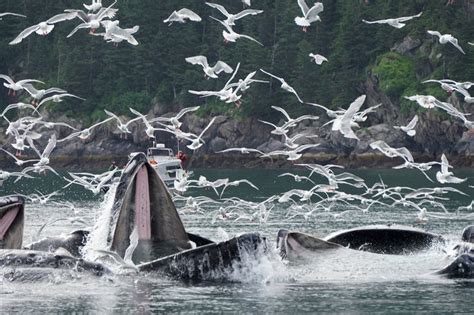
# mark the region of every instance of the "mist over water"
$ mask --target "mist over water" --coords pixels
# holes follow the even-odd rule
[[[285,262],[280,259],[275,249],[276,232],[282,228],[304,232],[321,237],[338,230],[373,224],[395,223],[414,226],[417,213],[416,209],[375,205],[366,213],[360,211],[334,216],[347,210],[344,206],[334,207],[328,214],[323,211],[314,214],[306,219],[302,216],[291,217],[287,216],[291,203],[280,204],[276,201],[266,224],[244,220],[217,220],[211,224],[214,206],[202,206],[204,213],[183,212],[181,216],[187,230],[217,241],[247,232],[261,232],[268,240],[268,252],[255,258],[245,254],[239,267],[224,275],[216,275],[219,281],[212,280],[196,283],[185,283],[164,278],[155,274],[105,276],[101,278],[74,272],[53,275],[46,281],[32,283],[24,282],[10,282],[0,278],[0,304],[2,312],[83,312],[87,313],[138,312],[232,312],[236,313],[313,312],[431,312],[470,313],[474,307],[472,296],[474,284],[471,280],[450,280],[429,274],[449,263],[443,252],[458,241],[463,227],[474,223],[474,218],[454,217],[448,220],[432,218],[421,228],[446,236],[449,244],[444,248],[434,248],[416,255],[400,256],[381,255],[345,250],[314,254],[299,262]],[[74,210],[49,204],[39,205],[28,203],[26,209],[24,244],[28,244],[42,224],[59,218],[79,216],[87,223],[58,221],[45,227],[40,237],[55,236],[81,229],[94,230],[89,247],[102,247],[106,238],[107,213],[113,201],[113,190],[106,196],[93,196],[76,187],[71,187],[55,200],[72,202],[75,206]],[[227,177],[233,180],[246,178],[261,188],[257,191],[247,186],[229,187],[223,197],[235,196],[250,201],[259,202],[274,194],[280,194],[292,188],[308,189],[304,183],[296,183],[289,179],[278,177],[284,171],[268,170],[195,170],[195,179],[202,173],[210,180]],[[369,187],[381,177],[388,186],[434,187],[423,176],[413,171],[374,170],[357,170],[352,172],[365,179]],[[62,186],[55,176],[47,176],[35,182],[26,182],[19,188],[8,182],[2,189],[2,195],[15,192],[31,193],[35,188],[46,194]],[[449,194],[450,200],[443,203],[449,212],[454,213],[456,208],[471,203],[474,190],[468,186],[473,184],[474,172],[470,170],[457,170],[460,176],[470,178],[467,182],[455,187],[465,192],[468,196]],[[205,195],[217,199],[213,190],[201,190],[188,191],[185,196]],[[177,202],[178,210],[185,204]]]

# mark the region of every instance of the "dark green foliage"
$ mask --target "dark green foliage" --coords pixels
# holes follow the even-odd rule
[[[367,71],[371,71],[380,79],[380,86],[394,102],[400,102],[403,111],[409,111],[412,105],[403,100],[404,95],[430,93],[441,98],[446,96],[438,86],[418,83],[423,79],[448,77],[457,80],[472,80],[474,76],[474,49],[465,43],[474,40],[474,20],[462,1],[456,1],[455,5],[446,6],[445,1],[415,0],[323,1],[325,8],[321,16],[322,22],[314,23],[305,34],[294,22],[294,17],[301,14],[296,0],[260,0],[253,3],[252,8],[265,10],[263,14],[247,17],[237,22],[236,31],[254,37],[263,43],[265,48],[245,39],[227,45],[223,42],[221,25],[207,16],[221,17],[219,12],[196,0],[165,1],[161,0],[117,1],[118,18],[122,27],[141,26],[136,36],[140,44],[135,47],[123,42],[117,47],[81,30],[70,38],[65,38],[79,21],[57,23],[52,33],[45,37],[33,34],[17,46],[9,46],[9,42],[26,27],[44,20],[69,8],[82,8],[83,0],[1,0],[0,12],[11,11],[28,15],[26,19],[6,17],[0,23],[0,73],[12,75],[15,79],[32,78],[43,80],[50,86],[56,86],[88,99],[83,102],[75,100],[49,106],[53,110],[83,118],[102,118],[104,108],[123,114],[129,114],[128,106],[145,113],[150,108],[153,100],[170,109],[177,103],[181,106],[204,105],[200,115],[223,113],[227,111],[277,121],[280,117],[269,106],[274,105],[283,107],[292,115],[319,111],[311,107],[300,104],[293,95],[281,90],[279,82],[272,80],[270,85],[256,83],[243,95],[241,108],[212,99],[205,100],[187,90],[217,90],[222,88],[229,76],[222,74],[218,80],[205,80],[200,68],[184,62],[186,57],[203,54],[212,63],[220,59],[234,67],[241,61],[241,65],[237,80],[256,70],[258,79],[270,80],[257,70],[262,68],[284,78],[294,87],[305,101],[319,103],[333,108],[344,107],[363,92],[361,86],[367,78]],[[419,53],[403,56],[390,52],[392,47],[408,35],[424,41],[428,51],[438,52],[441,57]],[[192,23],[167,25],[162,22],[171,12],[183,7],[190,8],[203,18],[202,23]],[[369,25],[362,23],[361,19],[374,20],[415,14],[424,11],[420,18],[408,22],[406,28],[396,29],[386,25]],[[462,56],[452,45],[440,45],[425,32],[430,29],[453,34],[468,53]],[[242,2],[235,0],[214,0],[233,12],[242,10]],[[310,61],[309,52],[323,54],[330,61],[319,66]],[[2,88],[0,96],[1,105],[13,101]]]

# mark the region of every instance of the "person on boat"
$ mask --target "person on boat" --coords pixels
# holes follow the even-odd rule
[[[184,170],[185,166],[187,159],[186,155],[181,151],[178,151],[177,155],[176,156],[181,162],[181,166]]]

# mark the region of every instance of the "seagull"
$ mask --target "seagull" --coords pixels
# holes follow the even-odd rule
[[[186,8],[183,8],[178,11],[174,11],[167,19],[163,20],[164,23],[169,23],[169,27],[170,26],[175,22],[182,23],[186,23],[186,19],[188,19],[191,21],[199,22],[202,20],[200,16],[194,12]]]
[[[67,93],[67,91],[63,90],[62,89],[53,87],[54,88],[43,89],[37,90],[34,86],[29,83],[28,83],[24,85],[24,88],[30,95],[33,98],[32,103],[34,105],[38,104],[38,102],[44,98],[47,94],[56,93]]]
[[[251,5],[251,0],[242,0],[242,2],[245,8],[245,6],[246,6],[250,7]]]
[[[213,3],[205,2],[207,5],[218,10],[224,15],[226,16],[226,20],[222,21],[225,23],[230,26],[231,26],[235,25],[235,21],[244,17],[248,15],[256,15],[264,12],[262,11],[264,10],[258,10],[250,9],[244,10],[236,14],[231,14],[221,5]]]
[[[72,173],[69,173],[69,174],[73,180],[72,181],[66,178],[64,178],[65,180],[69,182],[69,184],[76,184],[82,186],[86,189],[90,191],[95,195],[99,194],[101,191],[102,187],[105,187],[106,185],[114,175],[114,172],[111,172],[109,175],[102,178],[100,182],[97,184],[88,181],[82,177],[76,175]]]
[[[305,0],[298,0],[298,4],[303,14],[303,17],[295,17],[294,21],[298,26],[302,26],[304,32],[307,32],[307,28],[309,27],[311,23],[318,21],[321,21],[319,15],[324,9],[323,3],[319,2],[316,2],[310,9],[307,4]]]
[[[303,180],[311,182],[314,186],[315,184],[315,182],[308,177],[304,176],[302,176],[290,173],[284,173],[280,175],[278,175],[278,177],[289,176],[294,178],[295,182],[301,182]]]
[[[469,104],[470,104],[474,103],[474,97],[470,95],[470,94],[466,89],[459,87],[454,87],[454,90],[458,92],[464,96],[464,101]]]
[[[26,163],[31,163],[39,161],[40,160],[35,159],[29,160],[23,160],[19,159],[13,154],[2,148],[0,148],[0,150],[4,152],[15,160],[15,164],[21,167],[22,166]]]
[[[411,121],[405,126],[394,126],[395,129],[401,130],[411,137],[415,136],[416,132],[416,130],[414,129],[418,121],[418,115],[415,115]]]
[[[0,78],[6,80],[4,81],[7,81],[2,84],[9,89],[8,95],[12,94],[14,97],[16,94],[16,92],[25,89],[25,84],[30,83],[37,83],[44,84],[44,82],[38,80],[30,79],[21,80],[16,82],[10,77],[6,75],[0,74]]]
[[[130,44],[136,46],[139,44],[133,35],[139,30],[139,26],[137,25],[132,28],[128,28],[124,29],[118,26],[119,22],[118,20],[112,21],[107,20],[105,21],[101,21],[101,25],[105,27],[105,33],[96,34],[94,35],[103,36],[107,42],[111,42],[117,45],[121,42],[125,40]]]
[[[208,63],[207,59],[205,56],[199,55],[200,56],[189,57],[185,59],[185,61],[191,64],[196,65],[200,65],[203,69],[205,76],[207,76],[210,78],[218,78],[218,74],[222,72],[228,73],[232,73],[233,69],[226,63],[222,61],[217,61],[213,67],[210,67]]]
[[[210,122],[202,131],[198,137],[194,139],[187,139],[191,141],[191,144],[187,145],[187,147],[191,150],[196,150],[201,147],[204,143],[204,142],[202,139],[203,134],[207,131],[214,122],[216,118],[215,116]]]
[[[223,25],[223,26],[227,29],[222,31],[225,43],[232,42],[236,42],[237,39],[241,38],[245,38],[253,41],[257,43],[262,46],[264,46],[262,43],[250,36],[242,34],[237,33],[233,30],[231,26],[226,23],[211,16],[211,18],[217,21]]]
[[[435,161],[423,163],[417,163],[406,161],[405,160],[404,164],[392,167],[394,169],[399,169],[403,168],[412,169],[416,169],[420,171],[429,181],[433,182],[433,181],[426,173],[426,171],[430,170],[434,165],[441,165],[441,163]]]
[[[62,139],[57,140],[59,143],[72,139],[76,137],[80,138],[81,140],[85,140],[89,138],[90,137],[92,133],[92,129],[93,129],[115,118],[111,117],[110,117],[93,125],[83,130],[72,133],[66,137]]]
[[[0,115],[0,117],[2,117],[9,111],[16,108],[17,109],[26,109],[26,108],[31,109],[34,111],[37,109],[33,105],[20,102],[18,103],[8,105]]]
[[[278,150],[267,153],[260,157],[269,157],[279,155],[285,155],[287,156],[287,160],[292,161],[297,160],[302,157],[303,153],[299,153],[310,148],[318,147],[321,144],[305,144],[307,145],[302,145],[296,148],[296,149],[284,151],[282,150]]]
[[[169,118],[167,117],[161,117],[154,119],[153,118],[150,122],[160,121],[161,122],[170,122],[173,128],[180,128],[182,124],[179,120],[182,117],[186,114],[190,112],[194,112],[198,110],[201,106],[193,106],[195,107],[190,107],[182,109],[179,113],[174,116]]]
[[[340,115],[344,114],[345,110],[340,110],[334,111],[329,109],[322,105],[314,103],[306,103],[306,104],[314,106],[322,109],[325,110],[327,116],[331,118],[335,118],[339,116]]]
[[[285,124],[281,126],[277,126],[274,124],[267,121],[261,120],[259,119],[258,121],[271,126],[275,129],[271,131],[271,134],[278,135],[284,135],[289,132],[289,129],[287,129],[291,127],[287,124]]]
[[[474,42],[468,42],[469,45],[474,46]]]
[[[56,15],[45,21],[43,21],[35,25],[29,27],[24,30],[13,40],[8,45],[14,45],[19,43],[25,38],[35,32],[39,35],[45,36],[49,34],[54,28],[54,24],[60,22],[76,18],[77,14],[72,12],[63,13]]]
[[[405,161],[412,162],[413,164],[414,160],[413,157],[410,151],[405,147],[397,148],[393,148],[388,145],[388,144],[381,140],[380,140],[370,143],[370,147],[377,150],[381,152],[386,156],[392,158],[396,157],[400,157],[404,159]]]
[[[51,101],[55,103],[59,103],[62,102],[64,97],[71,97],[79,99],[84,101],[85,99],[75,95],[68,93],[60,93],[62,94],[57,94],[43,98],[36,108],[36,112],[40,106],[47,102]]]
[[[36,152],[40,159],[37,163],[34,164],[34,166],[44,166],[48,165],[50,161],[49,157],[51,153],[55,148],[57,143],[56,135],[54,133],[49,140],[47,145],[43,152],[44,153],[40,153],[35,146],[32,140],[29,140],[30,147]],[[26,138],[29,139],[31,138]]]
[[[150,121],[147,120],[146,115],[144,115],[140,113],[132,108],[129,108],[131,112],[141,118],[144,123],[146,127],[145,132],[149,138],[155,138],[154,133],[157,128],[155,128],[151,125]]]
[[[229,88],[233,88],[235,87],[242,92],[244,92],[250,88],[250,84],[255,83],[253,82],[264,83],[269,83],[269,81],[266,81],[254,79],[253,78],[257,72],[255,70],[247,75],[245,79],[239,79],[239,81],[235,83],[232,83],[228,85]]]
[[[22,178],[24,177],[27,178],[34,178],[23,171],[21,172],[10,172],[4,171],[0,169],[0,186],[2,186],[3,182],[7,180],[11,177],[17,177],[17,181]]]
[[[309,57],[311,57],[317,65],[321,65],[324,61],[328,62],[328,59],[325,57],[319,54],[315,54],[311,53],[310,52]]]
[[[441,170],[436,173],[436,178],[441,184],[450,183],[456,184],[461,183],[467,180],[467,178],[462,179],[454,176],[452,172],[449,171],[449,167],[451,167],[445,155],[446,154],[442,154],[441,159]]]
[[[230,85],[238,71],[241,63],[238,63],[230,79],[226,83],[222,89],[218,91],[200,91],[188,90],[189,93],[197,95],[201,95],[201,97],[207,97],[214,96],[218,97],[221,101],[225,101],[226,103],[230,103],[234,102],[238,108],[240,105],[240,101],[241,95],[236,94],[239,92],[240,85],[234,90]]]
[[[219,197],[222,198],[222,196],[227,187],[232,186],[238,186],[243,183],[247,184],[253,188],[257,190],[259,190],[259,188],[251,182],[249,180],[243,179],[242,180],[238,180],[227,182],[222,186],[224,186],[220,193]]]
[[[129,125],[134,122],[143,118],[139,117],[137,117],[128,121],[127,123],[123,123],[119,117],[115,114],[111,112],[104,109],[105,113],[110,117],[114,118],[117,122],[117,127],[121,132],[125,134],[127,133],[131,133],[131,132],[128,128]]]
[[[114,1],[109,7],[105,8],[100,8],[98,12],[94,13],[88,14],[81,10],[71,10],[69,9],[65,11],[75,15],[75,17],[79,18],[83,22],[75,27],[67,36],[68,39],[75,34],[79,29],[83,29],[88,28],[90,29],[90,34],[94,34],[95,30],[99,28],[102,20],[106,18],[110,18],[110,19],[114,18],[118,9],[114,9],[112,8],[116,3],[118,1]]]
[[[304,103],[303,102],[293,87],[292,87],[282,78],[276,76],[262,69],[260,69],[260,71],[280,81],[281,83],[281,88],[286,91],[294,94],[297,98],[300,103]]]
[[[3,17],[6,16],[10,15],[13,16],[21,17],[26,18],[26,16],[21,14],[9,12],[2,12],[4,13],[0,13],[0,19],[1,21]],[[251,0],[247,0],[249,1]]]
[[[404,98],[409,100],[412,101],[416,101],[421,107],[429,109],[429,108],[433,108],[437,105],[434,104],[438,101],[434,96],[428,95],[414,95],[412,96],[405,96]]]
[[[90,5],[84,4],[82,5],[90,12],[95,12],[101,9],[102,7],[102,0],[92,0],[92,3]]]
[[[285,122],[284,126],[291,127],[292,127],[296,126],[296,124],[303,120],[316,120],[320,118],[318,116],[308,115],[303,115],[299,117],[294,119],[289,116],[289,115],[283,108],[275,106],[270,106],[274,109],[278,111],[284,115],[287,121]]]
[[[55,128],[53,127],[59,126],[66,127],[73,130],[77,130],[77,128],[75,128],[68,124],[63,122],[52,122],[42,121],[40,120],[35,123],[38,124],[43,125],[43,127],[50,129]]]
[[[334,131],[338,131],[343,134],[345,138],[354,139],[359,140],[352,129],[353,125],[357,126],[357,124],[353,122],[353,118],[365,101],[367,95],[362,95],[352,102],[347,110],[343,114],[338,116],[333,120],[332,129]]]
[[[423,12],[419,12],[421,13],[414,15],[405,17],[393,18],[386,19],[382,20],[372,21],[368,21],[363,19],[362,21],[367,24],[387,24],[395,28],[401,29],[402,28],[407,24],[403,23],[402,23],[421,16]]]
[[[310,138],[314,137],[318,137],[317,135],[309,136],[311,135],[303,134],[296,134],[289,138],[287,134],[283,134],[284,140],[285,141],[284,145],[289,148],[292,149],[298,148],[297,147],[301,144],[297,144],[296,141],[297,140],[303,137]]]
[[[431,35],[437,36],[439,39],[439,43],[442,44],[447,44],[448,42],[452,44],[455,47],[462,53],[465,54],[464,50],[462,48],[458,43],[458,40],[450,34],[443,34],[443,36],[440,32],[436,31],[428,30],[427,33]]]

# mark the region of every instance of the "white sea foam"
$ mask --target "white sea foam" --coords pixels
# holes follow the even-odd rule
[[[110,229],[110,224],[112,216],[111,212],[113,207],[113,203],[115,198],[115,194],[118,184],[113,184],[105,195],[103,200],[98,209],[100,213],[89,236],[87,243],[83,249],[83,254],[85,259],[93,261],[98,257],[98,253],[95,250],[99,249],[104,250],[108,250],[107,239],[109,235]]]

